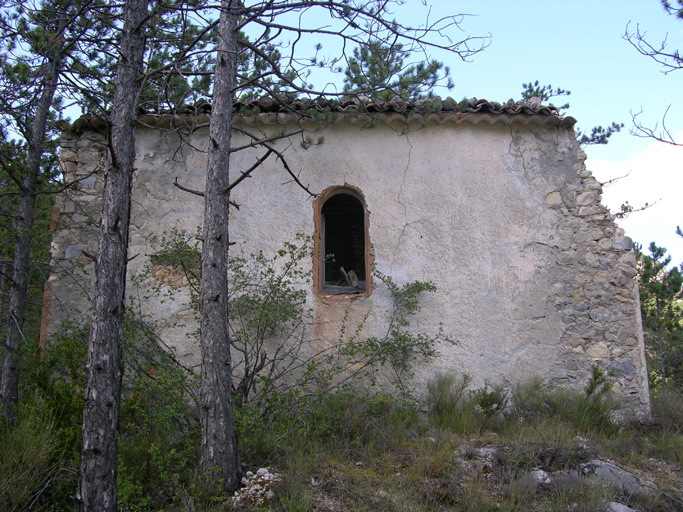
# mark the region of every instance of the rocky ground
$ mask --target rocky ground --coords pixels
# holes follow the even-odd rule
[[[357,460],[349,467],[332,464],[319,466],[301,485],[306,489],[307,501],[300,507],[284,507],[281,492],[288,492],[280,485],[283,477],[276,468],[263,468],[247,472],[242,482],[244,487],[238,491],[232,501],[232,510],[313,510],[331,512],[351,510],[499,510],[580,512],[683,511],[683,472],[680,464],[653,459],[642,460],[636,463],[593,457],[595,451],[588,440],[579,437],[571,448],[479,440],[464,440],[447,465],[449,471],[438,470],[431,474],[429,468],[419,469],[423,476],[417,487],[419,496],[409,495],[409,490],[415,488],[415,464],[425,463],[407,453],[402,457],[392,457],[394,474],[387,474],[387,460]],[[439,444],[439,440],[427,438],[427,443]]]

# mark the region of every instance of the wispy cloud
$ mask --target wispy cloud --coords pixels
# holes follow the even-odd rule
[[[619,211],[620,205],[627,200],[635,209],[647,203],[653,205],[644,211],[634,213],[617,223],[626,230],[626,235],[646,247],[652,241],[668,249],[673,258],[672,262],[677,264],[683,262],[683,239],[674,233],[678,224],[683,228],[683,147],[677,147],[653,141],[646,149],[624,162],[618,162],[602,160],[588,160],[587,166],[599,181],[605,182],[622,176],[626,176],[604,187],[603,196],[603,203],[613,211]],[[676,140],[683,141],[683,132],[676,134]]]

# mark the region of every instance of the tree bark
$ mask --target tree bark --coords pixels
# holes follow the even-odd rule
[[[135,157],[136,113],[137,100],[143,80],[143,62],[146,28],[147,0],[126,0],[124,8],[124,24],[115,87],[104,188],[102,200],[96,268],[96,292],[91,321],[87,369],[88,377],[83,415],[83,442],[79,480],[79,497],[83,511],[112,512],[116,511],[118,455],[118,426],[123,368],[122,355],[126,276],[132,181]]]
[[[40,174],[41,158],[44,151],[48,117],[59,79],[64,45],[62,35],[66,21],[65,13],[61,11],[56,33],[47,58],[41,93],[37,103],[29,140],[27,140],[28,154],[20,189],[20,203],[15,225],[17,234],[7,310],[8,327],[5,342],[5,351],[2,368],[2,379],[0,385],[0,394],[4,416],[11,424],[15,415],[14,407],[18,399],[19,381],[19,358],[24,340],[23,332],[29,275],[31,235],[35,214],[36,184]]]
[[[219,28],[212,111],[210,123],[210,141],[205,196],[202,261],[202,278],[200,288],[202,365],[201,374],[201,469],[211,475],[214,481],[222,481],[223,490],[232,491],[238,487],[241,475],[234,424],[232,394],[232,376],[228,319],[228,285],[227,274],[229,238],[228,224],[229,194],[229,166],[232,114],[236,76],[237,31],[239,0],[222,0]]]
[[[657,337],[657,341],[659,352],[659,360],[663,386],[666,388],[667,386],[667,368],[665,360],[665,351],[663,329],[663,322],[661,310],[661,306],[660,299],[656,298],[655,302],[656,306],[656,313],[658,322]]]

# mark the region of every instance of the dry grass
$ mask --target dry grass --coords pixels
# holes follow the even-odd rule
[[[491,394],[502,392],[491,385],[485,392],[472,393],[467,390],[467,378],[441,374],[430,385],[425,414],[416,416],[410,406],[383,396],[378,407],[363,408],[365,399],[348,395],[329,399],[354,402],[321,409],[354,412],[354,428],[350,431],[344,420],[325,418],[324,439],[313,434],[298,437],[295,457],[286,449],[270,457],[286,474],[271,510],[368,511],[532,511],[605,511],[609,502],[616,501],[644,511],[680,511],[683,498],[679,444],[683,443],[683,436],[676,431],[678,406],[675,398],[667,397],[667,411],[675,411],[665,424],[619,426],[609,422],[611,401],[588,397],[580,393],[554,392],[542,389],[536,381],[521,385],[509,396],[510,404],[505,413],[483,414],[476,409],[484,400],[489,405],[504,398]],[[608,458],[634,474],[654,482],[661,492],[627,497],[618,489],[592,484],[581,475],[580,466],[593,458]],[[537,469],[548,473],[549,482],[542,482],[533,474]],[[339,425],[336,433],[329,425]]]

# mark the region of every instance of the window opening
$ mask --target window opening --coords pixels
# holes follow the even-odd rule
[[[338,193],[329,198],[322,207],[321,212],[322,219],[323,271],[323,291],[334,294],[353,293],[360,293],[366,291],[367,281],[366,271],[365,224],[365,211],[362,203],[352,195],[344,193]]]

